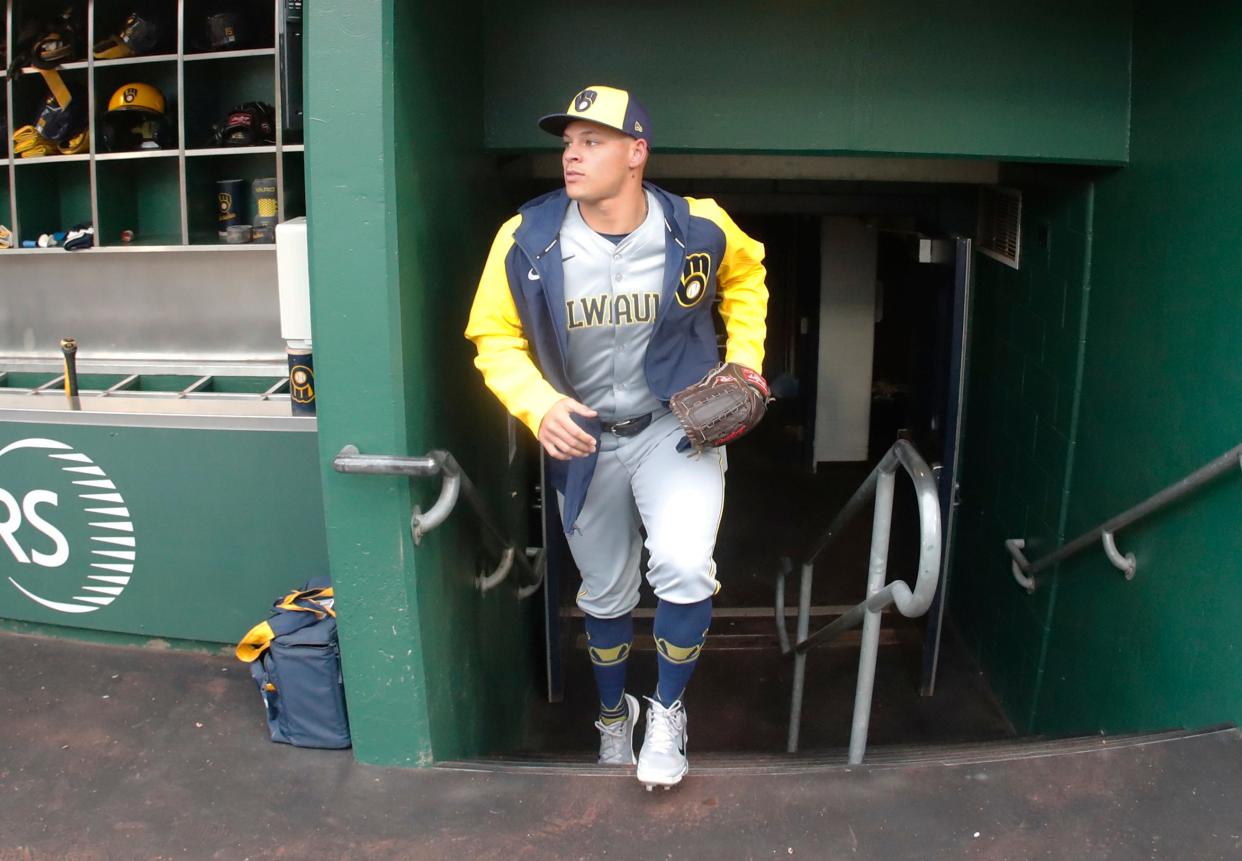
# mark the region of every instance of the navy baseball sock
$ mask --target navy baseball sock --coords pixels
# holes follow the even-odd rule
[[[607,725],[623,720],[627,717],[625,697],[626,662],[633,642],[633,621],[631,612],[609,620],[586,614],[585,619],[589,653],[600,699],[600,721]]]
[[[693,671],[710,625],[712,605],[711,597],[691,604],[678,604],[663,600],[658,601],[654,625],[654,636],[657,649],[658,677],[656,700],[667,708],[680,699]]]

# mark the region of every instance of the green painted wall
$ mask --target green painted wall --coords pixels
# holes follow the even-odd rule
[[[420,637],[418,610],[411,587],[415,573],[413,548],[405,528],[412,502],[409,481],[335,474],[330,459],[347,443],[367,452],[406,454],[408,450],[398,286],[392,120],[395,98],[392,76],[392,4],[354,4],[342,1],[311,4],[306,19],[307,56],[316,58],[306,66],[307,194],[312,313],[316,360],[320,453],[330,567],[336,588],[342,656],[356,757],[367,762],[417,764],[430,761],[432,744],[422,666],[414,650]]]
[[[1069,561],[1029,598],[1011,582],[1002,541],[1020,535],[1033,539],[1033,557],[1050,547],[1049,538],[1069,539],[1139,502],[1238,443],[1242,426],[1242,365],[1237,358],[1241,315],[1242,233],[1233,212],[1242,184],[1234,143],[1242,134],[1242,119],[1220,96],[1242,85],[1242,8],[1215,2],[1187,16],[1146,1],[1136,5],[1130,165],[1067,181],[1066,191],[1050,198],[1026,177],[1012,182],[1026,191],[1022,272],[980,260],[958,568],[952,590],[955,615],[1019,729],[1050,734],[1138,731],[1242,721],[1242,678],[1235,659],[1242,648],[1241,476],[1233,473],[1176,506],[1118,534],[1118,544],[1138,557],[1137,579],[1127,583],[1097,548]],[[1031,254],[1041,221],[1053,223],[1047,255]],[[1081,383],[1075,384],[1073,333],[1082,324]],[[1085,242],[1057,237],[1061,220],[1072,237],[1085,230]]]
[[[1016,728],[1029,731],[1034,717],[1056,583],[1029,596],[1012,581],[1004,540],[1025,536],[1029,554],[1038,555],[1057,545],[1064,535],[1065,500],[1071,468],[1083,324],[1089,290],[1092,190],[1087,180],[1035,181],[1012,176],[1008,182],[1023,189],[1023,229],[1019,271],[978,254],[973,312],[966,420],[962,450],[961,505],[950,597],[957,624],[978,657]]]
[[[668,150],[726,150],[953,155],[1094,162],[1125,162],[1129,103],[1130,3],[1126,0],[1053,0],[1037,3],[960,0],[932,4],[893,0],[787,0],[766,4],[738,1],[671,3],[638,0],[621,7],[597,0],[581,3],[486,3],[486,144],[494,149],[548,148],[551,139],[535,128],[532,118],[563,108],[577,88],[592,82],[627,86],[641,97],[652,113],[657,148]]]
[[[397,3],[395,23],[399,48],[394,56],[398,99],[395,107],[396,161],[399,262],[411,450],[449,449],[517,537],[526,538],[518,528],[527,493],[520,488],[521,462],[506,470],[508,439],[504,410],[486,389],[473,365],[474,348],[462,335],[478,278],[496,228],[511,214],[502,209],[495,160],[484,156],[480,143],[483,97],[481,19],[464,4],[455,7]],[[509,583],[481,597],[473,578],[496,565],[497,549],[483,543],[481,526],[463,501],[451,520],[417,550],[418,600],[422,609],[422,645],[436,758],[464,756],[520,742],[529,700],[536,693],[533,625],[539,598],[519,604]],[[434,501],[434,485],[421,494],[424,510]]]
[[[534,687],[529,659],[529,609],[519,605],[508,587],[482,598],[472,586],[479,551],[476,529],[465,506],[416,549],[407,529],[412,505],[430,506],[436,482],[335,474],[330,459],[348,442],[370,453],[419,454],[437,446],[454,451],[484,490],[499,495],[504,425],[481,392],[461,335],[474,281],[498,218],[481,190],[489,178],[479,161],[482,104],[477,16],[462,7],[326,2],[308,8],[307,149],[313,321],[319,389],[320,445],[331,567],[338,589],[343,658],[357,758],[368,763],[421,765],[510,743],[522,729],[519,718]],[[471,415],[487,422],[489,449],[459,431]]]
[[[265,618],[273,599],[310,578],[326,573],[322,500],[318,482],[315,433],[171,429],[6,423],[0,426],[0,493],[0,530],[12,539],[0,541],[0,618],[157,638],[234,644],[253,624]],[[33,507],[46,529],[25,515],[14,520],[7,498],[21,503],[32,493],[56,494]],[[27,447],[22,441],[45,440],[72,448]],[[121,500],[84,499],[82,495],[117,494]],[[60,535],[66,557],[56,560],[56,533]],[[78,608],[112,598],[91,612],[74,612]],[[91,462],[65,459],[64,455],[83,455]],[[112,488],[76,483],[111,482]],[[41,604],[22,590],[58,606]],[[133,539],[124,544],[99,538]]]
[[[1159,2],[1136,4],[1132,165],[1098,182],[1090,314],[1081,416],[1069,515],[1069,532],[1077,534],[1171,483],[1242,440],[1242,362],[1238,361],[1242,313],[1242,228],[1235,214],[1242,190],[1242,165],[1236,156],[1242,117],[1226,96],[1242,87],[1242,7],[1228,2],[1197,4],[1191,16]],[[1242,720],[1242,679],[1237,660],[1242,648],[1242,528],[1242,474],[1236,471],[1189,500],[1118,536],[1119,546],[1138,557],[1138,577],[1127,584],[1097,551],[1085,555],[1061,575],[1036,727],[1047,732],[1121,731]]]

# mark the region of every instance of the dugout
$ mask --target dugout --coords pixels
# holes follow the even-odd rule
[[[275,0],[233,7],[194,0],[36,2],[5,0],[0,28],[0,113],[6,133],[0,156],[0,222],[10,231],[0,261],[0,495],[4,540],[0,613],[7,628],[116,642],[145,642],[214,649],[229,641],[288,585],[327,571],[314,416],[293,415],[277,288],[276,246],[270,243],[224,244],[219,234],[219,181],[250,191],[261,179],[271,210],[237,199],[234,208],[245,222],[260,215],[282,221],[306,215],[304,145],[300,132],[299,17]],[[73,96],[68,108],[81,130],[63,150],[25,152],[32,124],[54,89],[31,64],[50,33],[64,36],[55,69]],[[272,125],[240,146],[224,146],[212,134],[237,105],[253,101],[272,106]],[[59,342],[64,336],[77,339],[80,398],[73,404],[62,395],[64,368]],[[62,233],[78,225],[92,225],[94,240],[85,250],[65,251]],[[131,11],[145,23],[134,51],[110,38],[124,31]],[[228,10],[232,35],[209,34],[209,17]],[[118,130],[125,119],[148,130],[129,140]]]
[[[980,185],[1022,191],[1020,268],[977,255],[962,456],[963,492],[949,609],[1018,732],[1121,730],[1229,719],[1240,697],[1168,699],[1190,683],[1172,665],[1199,652],[1183,630],[1139,624],[1158,608],[1204,606],[1169,598],[1168,576],[1143,583],[1119,581],[1098,553],[1078,557],[1064,583],[1029,596],[1013,586],[1003,540],[1023,533],[1035,546],[1070,537],[1223,450],[1237,414],[1237,380],[1220,360],[1229,328],[1206,308],[1237,306],[1226,285],[1231,253],[1217,250],[1195,257],[1196,291],[1173,300],[1182,245],[1220,209],[1202,199],[1206,175],[1174,168],[1190,152],[1216,179],[1235,184],[1209,94],[1170,98],[1194,80],[1233,80],[1227,40],[1208,37],[1235,14],[1219,4],[1174,27],[1157,4],[948,4],[930,15],[911,3],[755,6],[743,3],[640,6],[621,18],[605,4],[483,4],[457,10],[398,7],[345,14],[344,26],[311,35],[324,89],[311,88],[316,109],[349,121],[311,126],[311,199],[338,217],[312,252],[320,347],[351,360],[325,368],[321,382],[341,395],[321,411],[321,461],[351,442],[365,451],[415,453],[450,445],[494,499],[530,497],[531,487],[507,466],[510,445],[499,410],[478,383],[460,328],[488,240],[523,190],[548,183],[549,144],[530,121],[586,81],[624,80],[661,120],[656,159],[691,159],[664,173],[669,185],[725,198],[758,188],[789,201],[833,183],[833,193],[884,193],[905,182],[953,187],[969,232]],[[540,612],[509,596],[473,592],[479,530],[462,518],[416,550],[394,541],[413,504],[429,505],[434,487],[324,472],[330,558],[359,624],[345,658],[373,716],[359,732],[358,756],[376,762],[421,762],[519,748],[537,736],[544,674]],[[1222,486],[1193,501],[1190,526],[1160,521],[1135,536],[1154,561],[1175,546],[1182,565],[1234,571],[1237,540],[1194,543],[1194,536],[1218,535],[1238,488]],[[316,152],[352,152],[367,137],[383,141],[384,158],[317,161]],[[1175,359],[1202,338],[1214,372]],[[1123,696],[1123,677],[1144,672],[1150,697]],[[1220,420],[1187,425],[1191,401]],[[360,59],[357,44],[368,37],[382,48],[379,57]],[[1206,681],[1224,666],[1207,658],[1196,677]],[[799,177],[794,166],[809,163],[834,172]],[[959,182],[925,170],[982,172]],[[1176,398],[1141,397],[1148,381]],[[396,660],[406,643],[414,644],[413,663]],[[935,228],[958,230],[945,212]],[[381,200],[389,219],[376,230]]]
[[[554,144],[532,122],[586,82],[622,82],[644,99],[657,125],[653,178],[678,192],[716,197],[765,242],[781,286],[768,353],[798,385],[749,447],[754,498],[778,490],[752,476],[821,477],[866,463],[897,430],[931,428],[952,334],[965,335],[958,522],[950,553],[948,613],[1016,733],[1066,734],[1194,726],[1239,719],[1242,693],[1227,657],[1235,646],[1238,481],[1225,479],[1118,540],[1139,559],[1139,577],[1126,582],[1096,550],[1068,562],[1033,595],[1014,585],[1004,540],[1023,537],[1032,555],[1085,531],[1235,445],[1242,394],[1235,358],[1238,253],[1227,202],[1242,181],[1231,155],[1242,129],[1218,99],[1238,83],[1239,13],[1223,2],[1176,14],[1153,2],[1017,3],[837,3],[638,4],[621,15],[610,4],[315,4],[307,9],[306,153],[271,153],[304,165],[319,401],[313,468],[291,492],[264,469],[273,459],[242,437],[257,489],[216,505],[280,534],[293,499],[298,523],[325,542],[294,567],[327,564],[336,582],[356,757],[369,763],[418,765],[523,749],[585,750],[554,731],[569,707],[548,706],[550,603],[520,598],[513,582],[482,593],[477,580],[496,566],[495,550],[465,507],[416,545],[409,532],[410,511],[434,504],[435,480],[338,474],[331,464],[346,445],[376,455],[451,450],[507,529],[530,546],[543,543],[532,450],[481,385],[461,328],[493,232],[518,201],[556,184]],[[826,247],[852,251],[872,241],[879,292],[856,306],[880,310],[865,385],[867,454],[814,470],[816,427],[806,399],[832,378],[802,335],[802,318],[820,318]],[[937,325],[959,268],[937,260],[955,237],[981,238],[980,215],[1021,197],[1015,263],[972,252],[973,297],[962,325]],[[215,261],[263,258],[192,249],[173,259],[178,284],[199,264],[203,300],[244,288]],[[778,540],[743,533],[735,552],[760,579]],[[169,471],[166,485],[223,487],[224,452],[200,460],[211,480]],[[141,300],[153,319],[197,330],[203,316]],[[271,591],[264,583],[233,605],[238,616],[260,613]],[[918,699],[922,666],[904,664],[901,696]],[[784,663],[775,653],[725,681],[757,678]],[[78,305],[105,321],[115,306],[89,294]],[[933,695],[920,709],[952,714],[962,702]],[[10,279],[28,257],[0,254],[0,278]],[[37,167],[8,165],[8,193]],[[154,291],[162,281],[144,269],[131,280]],[[747,485],[738,467],[728,505]]]

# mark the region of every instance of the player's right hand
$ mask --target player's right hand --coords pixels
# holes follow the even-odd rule
[[[588,456],[596,450],[596,444],[594,438],[580,427],[572,418],[573,413],[588,417],[595,417],[597,412],[571,398],[566,397],[554,404],[545,415],[539,427],[538,438],[547,453],[556,460],[564,460]]]

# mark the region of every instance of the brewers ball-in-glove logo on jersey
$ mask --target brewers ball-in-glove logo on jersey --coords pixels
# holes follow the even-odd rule
[[[66,443],[46,438],[26,438],[0,446],[0,573],[11,588],[37,604],[57,612],[74,614],[91,613],[111,604],[122,595],[135,568],[136,548],[133,523],[123,496],[101,466]]]
[[[704,253],[694,253],[688,255],[685,260],[679,286],[675,295],[679,304],[687,308],[694,307],[706,295],[711,262],[710,254]]]

